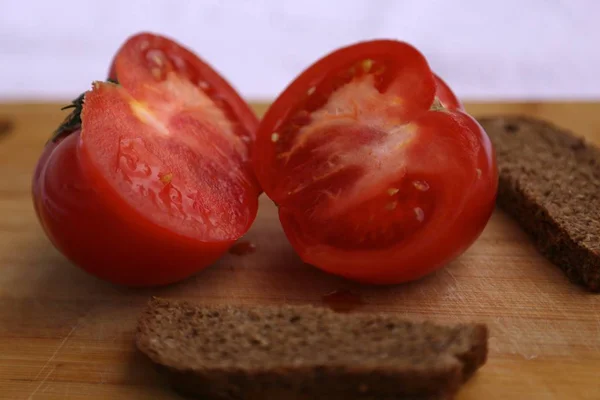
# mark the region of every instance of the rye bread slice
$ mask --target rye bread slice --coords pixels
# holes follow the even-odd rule
[[[362,399],[451,399],[464,381],[487,360],[487,329],[485,325],[466,324],[449,327],[426,322],[410,322],[397,317],[383,314],[339,314],[327,309],[305,306],[255,307],[231,306],[202,306],[153,298],[140,319],[136,337],[136,346],[165,372],[177,391],[206,400],[277,399],[343,400]]]
[[[533,239],[540,252],[564,271],[571,281],[583,285],[593,291],[600,291],[600,150],[571,133],[549,123],[531,118],[506,116],[480,119],[479,121],[490,137],[496,149],[499,174],[498,205],[512,215]]]

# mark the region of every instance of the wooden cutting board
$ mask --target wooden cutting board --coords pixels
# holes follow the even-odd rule
[[[590,294],[569,283],[560,271],[540,256],[514,222],[497,210],[479,241],[459,259],[444,269],[418,282],[386,288],[361,286],[326,274],[302,263],[288,244],[279,226],[275,207],[263,197],[258,219],[245,239],[256,245],[256,252],[242,256],[227,254],[213,266],[182,283],[159,289],[132,290],[107,284],[87,275],[69,264],[49,243],[37,223],[30,200],[30,178],[34,165],[49,134],[64,117],[56,105],[0,105],[0,153],[0,399],[178,399],[148,362],[136,352],[132,340],[137,316],[151,295],[189,299],[197,302],[262,304],[285,303],[326,305],[322,297],[333,291],[350,290],[361,300],[353,302],[357,310],[390,312],[416,319],[427,318],[443,322],[478,321],[488,323],[491,331],[489,361],[461,391],[458,399],[600,399],[600,296]],[[545,118],[576,131],[600,145],[600,103],[529,103],[525,104],[469,104],[467,108],[472,114],[519,113]],[[262,113],[265,107],[257,105],[257,112]]]

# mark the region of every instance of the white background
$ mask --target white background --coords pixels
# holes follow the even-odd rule
[[[600,98],[600,1],[594,0],[506,0],[424,1],[362,0],[148,1],[109,0],[99,1],[0,0],[0,101],[21,100],[69,99],[88,88],[91,81],[104,78],[114,52],[128,35],[144,30],[165,34],[190,47],[220,71],[249,99],[268,99],[277,95],[293,77],[315,60],[335,48],[357,41],[373,38],[394,38],[411,42],[425,54],[433,68],[451,84],[460,97],[468,99]]]

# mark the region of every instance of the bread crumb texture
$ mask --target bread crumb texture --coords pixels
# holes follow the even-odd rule
[[[164,368],[179,391],[209,399],[288,399],[394,399],[403,398],[426,399],[451,398],[465,380],[485,362],[487,354],[487,330],[484,325],[470,324],[443,326],[427,322],[411,322],[387,314],[339,314],[327,309],[304,306],[261,307],[207,306],[153,299],[140,319],[136,339],[139,349]]]

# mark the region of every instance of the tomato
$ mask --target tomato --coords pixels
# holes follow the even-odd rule
[[[436,96],[444,108],[448,109],[457,110],[464,110],[463,105],[444,80],[440,77],[434,74],[434,78],[436,82]]]
[[[208,65],[188,50],[166,38],[149,34],[140,34],[129,39],[116,54],[112,76],[118,83],[96,82],[91,89],[74,102],[75,109],[45,148],[34,173],[32,190],[35,208],[44,230],[57,248],[74,263],[93,275],[115,283],[134,286],[163,285],[183,279],[211,264],[248,230],[256,216],[260,190],[253,173],[249,155],[259,122],[247,105],[231,86]]]
[[[493,210],[497,187],[497,173],[494,151],[487,135],[474,119],[461,110],[460,103],[447,85],[432,73],[425,58],[413,47],[403,42],[379,40],[356,44],[336,51],[318,61],[301,74],[285,89],[268,110],[258,128],[253,161],[257,177],[264,191],[278,206],[279,217],[288,239],[304,261],[331,273],[359,281],[376,284],[393,284],[417,279],[443,266],[466,250],[483,230]]]

